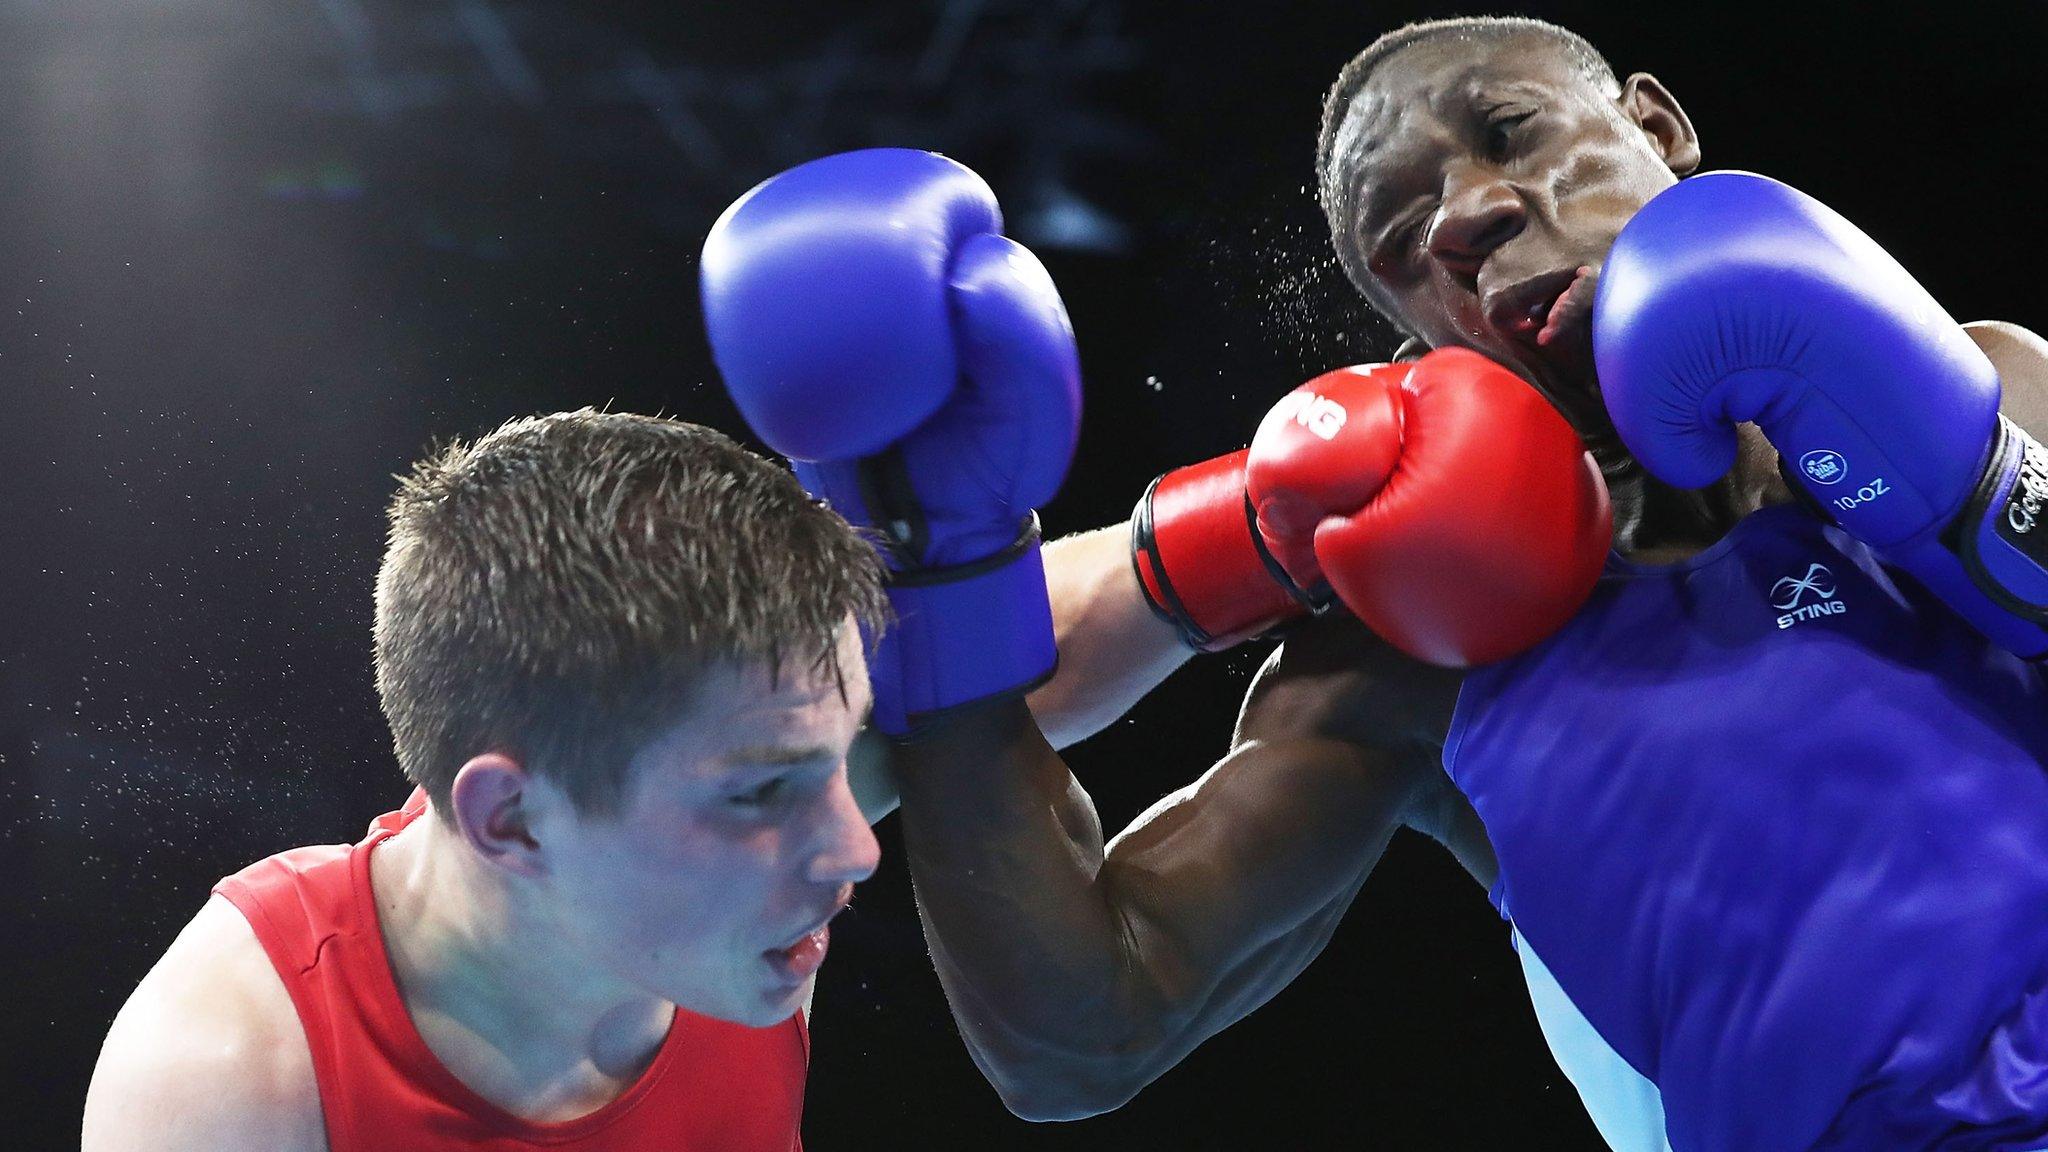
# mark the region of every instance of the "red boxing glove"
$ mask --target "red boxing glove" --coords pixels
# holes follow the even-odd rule
[[[1275,407],[1262,424],[1246,457],[1246,487],[1267,551],[1305,588],[1324,581],[1354,614],[1391,644],[1427,662],[1456,667],[1495,661],[1522,652],[1561,628],[1590,595],[1611,543],[1612,512],[1603,479],[1570,425],[1528,383],[1477,353],[1455,348],[1433,351],[1416,363],[1341,369],[1308,382]]]
[[[1169,472],[1155,480],[1140,500],[1132,518],[1133,565],[1141,588],[1155,613],[1177,627],[1188,645],[1204,651],[1223,650],[1321,606],[1295,583],[1265,547],[1253,524],[1246,496],[1245,449],[1225,456]]]

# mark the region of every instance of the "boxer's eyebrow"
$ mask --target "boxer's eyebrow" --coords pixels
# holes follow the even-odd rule
[[[1375,239],[1397,208],[1414,200],[1423,193],[1413,187],[1417,182],[1402,173],[1398,165],[1392,165],[1393,173],[1380,179],[1368,181],[1363,163],[1354,166],[1354,186],[1349,192],[1358,206],[1355,221],[1360,231]]]
[[[1338,151],[1348,156],[1351,185],[1342,192],[1355,207],[1352,219],[1353,234],[1369,264],[1382,258],[1386,231],[1400,211],[1429,192],[1417,187],[1395,133],[1412,111],[1404,102],[1377,97],[1355,106],[1338,136]],[[1424,102],[1436,126],[1424,125],[1422,130],[1433,138],[1443,133],[1462,140],[1481,131],[1493,108],[1506,100],[1542,100],[1549,89],[1538,81],[1492,75],[1470,70],[1443,83]],[[1368,160],[1377,160],[1385,178],[1367,181]]]
[[[1497,86],[1488,95],[1502,95],[1512,98],[1523,98],[1539,100],[1547,99],[1556,93],[1554,87],[1546,82],[1529,79],[1514,79],[1495,82]]]
[[[1373,182],[1357,200],[1359,207],[1355,220],[1357,233],[1370,244],[1376,243],[1387,213],[1386,203],[1392,198],[1385,182]]]
[[[1529,81],[1511,80],[1494,80],[1475,84],[1470,91],[1464,114],[1467,118],[1484,116],[1502,104],[1517,103],[1544,105],[1550,103],[1553,94],[1546,86]]]
[[[1386,165],[1387,174],[1380,179],[1367,181],[1363,163],[1354,168],[1355,183],[1351,193],[1358,207],[1354,219],[1357,234],[1374,246],[1383,240],[1382,234],[1399,212],[1416,201],[1430,195],[1437,182],[1433,179],[1418,180],[1400,163]]]
[[[834,749],[825,745],[753,745],[730,750],[719,758],[726,766],[742,769],[781,768],[835,759],[837,755]]]

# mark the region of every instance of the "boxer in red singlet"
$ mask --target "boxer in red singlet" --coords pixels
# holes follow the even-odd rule
[[[82,1129],[86,1152],[366,1149],[797,1149],[807,1050],[805,1008],[831,920],[877,863],[878,847],[847,780],[846,756],[870,699],[858,628],[876,624],[883,609],[874,552],[840,519],[810,502],[792,477],[712,431],[678,422],[588,411],[524,420],[423,461],[400,487],[377,589],[376,678],[399,760],[418,790],[357,844],[295,848],[227,877],[133,994],[112,1026],[92,1082]]]

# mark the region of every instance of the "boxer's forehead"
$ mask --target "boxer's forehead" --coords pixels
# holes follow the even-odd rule
[[[1412,161],[1465,145],[1490,109],[1504,103],[1553,100],[1582,81],[1560,47],[1541,37],[1519,36],[1491,40],[1442,35],[1402,49],[1382,62],[1351,102],[1333,143],[1333,153],[1345,157],[1353,180],[1352,201],[1369,217],[1391,191],[1372,175],[1413,165]]]

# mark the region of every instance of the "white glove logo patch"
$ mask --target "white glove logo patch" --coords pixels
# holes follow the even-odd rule
[[[1317,393],[1296,391],[1282,398],[1276,409],[1283,419],[1291,419],[1319,438],[1328,441],[1333,440],[1349,418],[1346,410],[1338,403]]]
[[[1845,459],[1838,453],[1831,450],[1820,449],[1805,453],[1801,458],[1799,464],[1802,471],[1815,482],[1824,485],[1832,485],[1841,481],[1847,473]]]

